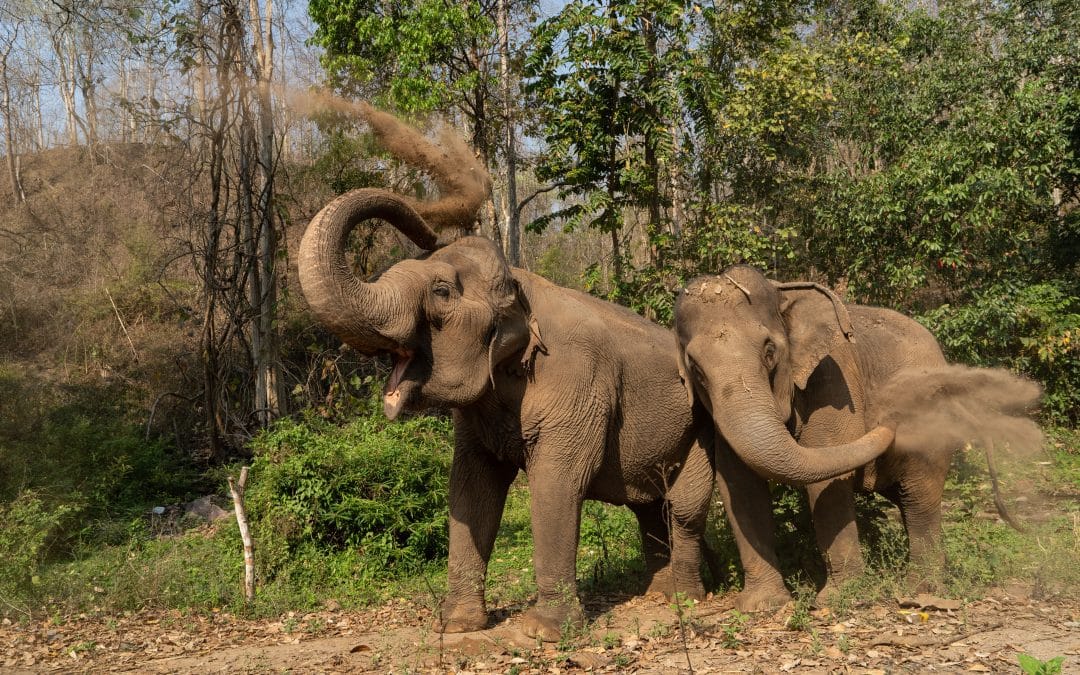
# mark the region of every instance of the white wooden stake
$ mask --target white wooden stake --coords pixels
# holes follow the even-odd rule
[[[239,480],[234,484],[232,476],[227,479],[243,544],[244,558],[244,584],[245,600],[249,603],[254,600],[255,590],[254,557],[254,547],[245,510],[243,499],[249,468],[245,465],[241,470]]]

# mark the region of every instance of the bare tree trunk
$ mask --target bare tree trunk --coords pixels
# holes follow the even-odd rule
[[[42,87],[40,73],[34,85],[34,97],[35,113],[37,122],[36,135],[36,151],[40,152],[45,149],[46,145],[44,130],[44,126],[43,111],[41,93]]]
[[[19,175],[18,158],[13,129],[14,123],[12,111],[10,74],[8,60],[17,39],[18,27],[16,27],[10,41],[5,44],[3,51],[0,55],[0,86],[2,98],[0,101],[1,109],[4,119],[5,154],[13,198],[16,203],[24,203],[25,197]]]
[[[506,173],[506,187],[503,212],[505,225],[504,248],[508,263],[512,266],[519,266],[521,261],[520,213],[517,202],[517,183],[516,176],[517,156],[516,152],[510,67],[509,38],[508,0],[498,0],[498,15],[500,74],[503,102],[503,112],[505,135]]]
[[[274,322],[277,306],[277,279],[275,262],[277,245],[273,198],[275,172],[273,111],[270,87],[273,75],[273,36],[272,32],[273,0],[266,0],[266,16],[261,18],[257,0],[249,0],[249,9],[256,49],[257,73],[257,98],[259,114],[259,163],[262,180],[258,203],[260,219],[257,235],[258,243],[253,289],[255,293],[253,305],[256,315],[253,335],[259,335],[259,345],[254,350],[256,377],[256,395],[255,406],[260,420],[264,425],[281,413],[284,397],[280,396],[279,374],[280,362],[278,344]]]
[[[69,59],[73,59],[74,45],[69,46],[63,32],[55,31],[52,35],[52,41],[59,69],[59,80],[58,87],[65,110],[70,145],[74,147],[79,145],[79,131],[80,123],[75,106],[75,85],[73,72],[74,68],[70,66]]]
[[[656,149],[656,139],[648,136],[644,139],[644,159],[648,178],[649,192],[647,203],[648,211],[648,221],[646,228],[647,247],[650,265],[655,267],[663,265],[662,254],[656,239],[661,225],[660,169]],[[646,74],[647,89],[657,86],[658,79],[656,66],[658,50],[656,33],[652,16],[648,16],[643,23],[643,32],[650,59]],[[659,113],[654,104],[650,102],[646,104],[646,118],[658,121]]]

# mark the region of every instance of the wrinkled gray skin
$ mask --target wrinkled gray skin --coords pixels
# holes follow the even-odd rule
[[[301,286],[314,314],[348,344],[366,354],[391,354],[395,365],[383,394],[387,417],[436,406],[453,408],[455,446],[450,478],[449,589],[436,628],[448,632],[480,630],[488,624],[483,591],[487,567],[510,483],[522,469],[529,481],[538,603],[524,618],[527,635],[555,641],[565,622],[580,623],[583,617],[576,593],[575,565],[582,501],[590,498],[629,506],[639,519],[652,589],[701,598],[700,548],[713,482],[711,451],[712,427],[704,413],[688,404],[677,370],[672,333],[621,307],[555,285],[524,270],[509,268],[498,248],[487,239],[468,236],[420,257],[396,263],[371,284],[360,281],[350,273],[343,253],[347,234],[357,223],[372,217],[388,221],[422,246],[434,247],[436,237],[419,215],[392,193],[360,189],[334,200],[313,219],[304,236],[299,256]],[[670,506],[670,521],[665,518],[664,499]]]
[[[834,446],[881,432],[881,427],[868,432],[867,410],[876,389],[901,368],[942,366],[946,362],[933,335],[912,319],[887,309],[843,304],[827,289],[799,283],[785,289],[749,267],[735,266],[718,276],[700,277],[691,282],[676,302],[675,321],[680,366],[694,396],[708,408],[723,439],[717,441],[717,477],[746,574],[746,587],[736,604],[747,611],[785,603],[791,597],[782,581],[776,555],[767,479],[773,479],[777,458],[792,452],[792,446]],[[940,501],[951,454],[906,453],[891,447],[878,458],[869,458],[851,475],[807,485],[818,544],[825,556],[829,579],[819,598],[834,590],[838,582],[861,571],[862,563],[855,521],[853,489],[877,491],[899,505],[909,537],[913,568],[940,568]]]

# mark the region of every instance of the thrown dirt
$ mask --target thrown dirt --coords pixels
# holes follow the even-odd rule
[[[685,610],[682,622],[671,605],[656,597],[585,597],[586,607],[592,620],[589,631],[560,645],[535,643],[520,632],[521,607],[496,609],[498,623],[485,632],[440,636],[430,630],[430,609],[402,599],[362,613],[339,611],[331,600],[325,611],[258,621],[221,613],[188,616],[178,612],[143,612],[117,616],[78,616],[62,622],[38,621],[0,626],[0,665],[5,672],[291,673],[564,673],[571,672],[684,673],[765,672],[818,673],[1019,672],[1017,654],[1024,653],[1043,660],[1064,656],[1063,673],[1080,671],[1080,600],[1063,597],[1034,598],[1031,585],[1014,584],[993,590],[980,600],[960,601],[925,596],[858,607],[840,617],[825,609],[798,614],[792,604],[778,612],[739,617],[731,611],[731,596],[718,597]],[[793,614],[804,623],[798,631],[787,627]]]
[[[330,111],[362,118],[367,121],[380,145],[397,159],[426,173],[433,179],[441,197],[435,201],[420,201],[405,197],[410,204],[436,232],[450,232],[450,238],[472,231],[475,227],[477,214],[492,189],[490,176],[480,161],[456,131],[449,127],[443,127],[437,144],[428,139],[423,133],[388,113],[379,110],[364,102],[355,103],[326,92],[293,92],[286,97],[287,105],[297,111],[309,115],[319,112]]]
[[[947,365],[933,368],[913,368],[900,371],[873,394],[877,404],[868,412],[875,423],[885,423],[896,428],[896,447],[900,452],[949,453],[969,442],[985,448],[1008,449],[1010,456],[1030,458],[1044,447],[1040,427],[1028,415],[1038,406],[1041,390],[1038,384],[1002,369]]]

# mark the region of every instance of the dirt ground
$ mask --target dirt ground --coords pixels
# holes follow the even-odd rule
[[[993,589],[982,599],[966,602],[923,596],[858,607],[839,617],[826,609],[800,612],[795,606],[743,618],[730,611],[731,596],[717,597],[686,610],[682,622],[671,605],[653,597],[585,598],[591,621],[589,631],[562,644],[539,645],[519,632],[520,609],[498,611],[495,626],[483,632],[441,636],[430,631],[431,610],[403,599],[363,612],[340,611],[332,600],[324,611],[269,620],[249,620],[225,613],[186,615],[179,612],[141,612],[118,616],[84,616],[23,623],[4,621],[0,629],[0,670],[7,673],[81,672],[195,673],[444,673],[561,673],[576,672],[675,673],[776,672],[805,673],[1020,672],[1016,655],[1022,652],[1042,660],[1064,656],[1063,673],[1080,672],[1080,598],[1034,598],[1031,585],[1016,583]],[[794,612],[804,625],[798,631],[786,627]]]

